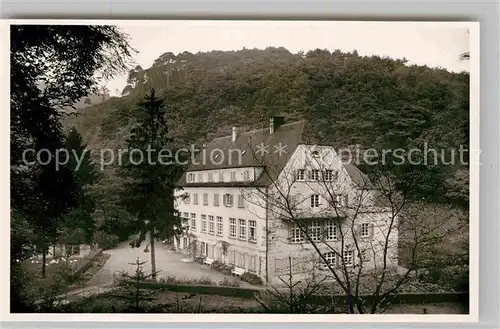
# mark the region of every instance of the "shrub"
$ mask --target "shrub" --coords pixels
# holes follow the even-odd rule
[[[211,266],[214,269],[226,275],[230,275],[231,273],[231,267],[219,261],[214,261]]]
[[[233,278],[229,278],[225,277],[223,280],[219,281],[219,285],[221,286],[232,287],[240,287],[241,285],[241,281],[238,280]]]
[[[255,274],[249,272],[245,272],[242,276],[241,274],[241,280],[249,283],[255,285],[263,285],[263,282],[261,278]]]
[[[101,249],[105,250],[113,248],[119,243],[119,237],[115,235],[109,234],[103,231],[96,231],[93,235],[93,242],[97,244]]]
[[[208,277],[204,276],[206,277],[201,277],[201,278],[197,280],[193,280],[194,282],[199,284],[202,285],[214,285],[214,284],[213,280]]]
[[[203,265],[203,262],[205,258],[203,257],[197,257],[193,260],[196,262]]]
[[[169,275],[169,276],[161,278],[159,281],[161,283],[174,284],[178,284],[179,282],[179,280],[174,276]]]

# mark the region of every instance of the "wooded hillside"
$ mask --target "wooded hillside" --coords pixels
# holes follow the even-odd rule
[[[218,136],[230,134],[231,126],[236,125],[247,129],[267,127],[269,117],[275,114],[285,115],[287,122],[306,118],[312,142],[333,145],[340,147],[357,144],[365,148],[389,149],[427,146],[432,148],[449,150],[464,145],[468,148],[469,73],[451,73],[443,69],[433,69],[423,66],[408,66],[405,60],[360,56],[356,53],[331,52],[322,50],[293,54],[283,48],[268,48],[264,50],[216,51],[194,54],[186,52],[179,54],[166,53],[159,57],[150,68],[144,69],[138,66],[130,71],[127,84],[120,98],[112,98],[105,103],[80,110],[81,116],[68,119],[68,125],[75,125],[91,148],[116,147],[122,145],[134,121],[134,106],[150,88],[155,88],[158,95],[166,101],[170,133],[178,145],[197,143]],[[427,166],[433,173],[431,184],[423,184],[439,198],[446,194],[446,202],[457,202],[463,205],[468,201],[468,167],[456,165]]]

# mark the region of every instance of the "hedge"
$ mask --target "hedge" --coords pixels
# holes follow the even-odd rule
[[[166,290],[176,292],[207,294],[215,295],[236,297],[247,298],[253,298],[256,292],[263,292],[265,289],[253,289],[236,287],[232,287],[212,285],[199,285],[177,284],[160,283],[150,282],[137,282],[126,280],[128,281],[122,281],[122,283],[135,285],[139,285],[139,287],[145,289],[162,290]]]
[[[237,287],[215,286],[192,285],[180,284],[173,284],[149,282],[143,282],[137,283],[133,281],[123,281],[123,283],[130,284],[138,284],[140,288],[147,289],[159,289],[177,292],[207,294],[245,298],[254,298],[255,293],[262,293],[266,291],[264,288],[245,288]],[[411,293],[392,295],[390,297],[392,303],[397,304],[416,304],[439,303],[468,303],[469,296],[469,292],[438,292],[434,293]],[[311,296],[311,302],[316,304],[331,303],[333,298],[335,304],[346,304],[346,295],[319,295],[317,296]],[[359,296],[368,303],[374,298],[371,296]]]

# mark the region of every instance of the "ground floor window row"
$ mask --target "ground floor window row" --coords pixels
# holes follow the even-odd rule
[[[262,257],[252,253],[239,252],[229,247],[225,251],[221,243],[212,244],[202,241],[197,241],[191,240],[187,237],[183,237],[180,248],[190,252],[196,257],[206,257],[211,258],[220,262],[234,267],[238,267],[257,274],[260,274],[261,270],[261,263]]]
[[[249,220],[229,217],[227,222],[220,216],[216,216],[205,214],[201,214],[199,218],[200,220],[200,227],[199,232],[217,236],[224,237],[225,224],[228,224],[228,233],[227,237],[230,239],[234,239],[246,241],[253,243],[257,242],[257,220]],[[188,232],[195,233],[198,231],[198,221],[197,214],[184,212],[182,218],[187,225]]]
[[[274,272],[281,275],[290,273],[290,268],[293,275],[294,274],[303,273],[311,271],[314,268],[320,270],[328,270],[328,263],[331,267],[338,268],[345,266],[350,268],[359,263],[359,258],[357,252],[351,249],[345,249],[341,255],[337,252],[331,251],[323,254],[324,260],[320,257],[315,257],[311,256],[307,257],[278,257],[274,259]],[[368,261],[367,253],[362,253],[363,261]]]

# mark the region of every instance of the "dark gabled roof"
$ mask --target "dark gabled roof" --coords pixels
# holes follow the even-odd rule
[[[260,129],[246,132],[241,132],[236,140],[232,142],[232,136],[228,136],[216,138],[209,142],[204,149],[195,156],[194,160],[187,171],[197,171],[217,169],[245,167],[266,167],[265,171],[255,182],[239,182],[232,185],[245,186],[267,186],[276,178],[288,161],[298,146],[302,141],[302,137],[305,121],[298,121],[282,125],[272,134],[270,134],[269,128]],[[231,183],[202,183],[198,182],[190,183],[186,183],[185,173],[179,182],[179,185],[186,186],[232,186]],[[261,145],[264,145],[267,152],[261,152]],[[279,152],[280,147],[285,152]],[[218,153],[219,157],[215,158]]]
[[[311,132],[307,132],[307,126],[305,121],[299,121],[282,125],[271,135],[268,127],[241,133],[233,143],[232,136],[226,136],[213,139],[197,154],[189,167],[187,172],[220,169],[250,167],[264,167],[264,171],[256,181],[240,182],[200,182],[186,183],[186,172],[182,176],[177,185],[187,187],[261,187],[270,185],[278,176],[300,143],[310,145]],[[367,176],[351,163],[344,164],[347,173],[358,188],[371,188],[371,184]],[[260,144],[267,146],[267,153],[261,153]],[[280,153],[278,150],[280,146],[285,152]],[[241,162],[238,155],[241,154]],[[214,157],[219,154],[218,158]]]
[[[356,166],[351,163],[344,163],[343,165],[347,173],[350,177],[352,181],[356,186],[357,188],[364,189],[371,189],[374,187],[373,186],[370,180],[367,175],[360,171]]]

